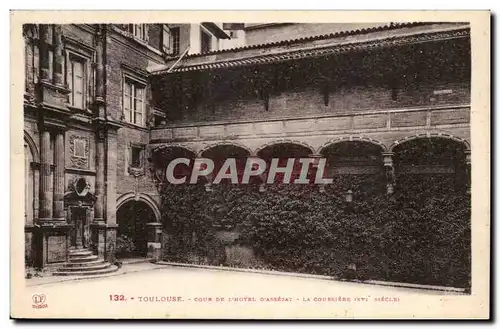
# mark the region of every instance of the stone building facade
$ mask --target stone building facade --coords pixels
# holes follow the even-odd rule
[[[158,185],[163,183],[164,170],[171,154],[188,154],[191,158],[238,153],[243,157],[264,156],[279,153],[341,159],[328,168],[329,174],[383,170],[387,173],[387,193],[392,193],[398,171],[455,172],[458,168],[454,163],[414,166],[399,160],[399,154],[411,141],[435,139],[451,143],[457,150],[465,171],[470,163],[470,33],[467,23],[351,24],[277,24],[248,26],[235,34],[222,30],[220,24],[50,25],[25,25],[24,30],[26,45],[26,88],[24,105],[26,169],[26,206],[25,227],[27,264],[45,268],[57,268],[60,274],[75,273],[72,262],[95,262],[86,267],[99,273],[114,270],[109,263],[114,260],[117,237],[130,236],[136,248],[136,256],[151,257],[162,248],[162,213]],[[231,44],[230,34],[245,37]],[[352,166],[352,157],[361,161],[359,166]],[[354,144],[359,154],[347,152]]]
[[[168,59],[180,55],[172,50],[187,39],[174,34],[168,24],[76,25],[44,25],[30,24],[23,27],[26,66],[24,108],[24,133],[26,161],[25,244],[26,265],[44,268],[59,269],[59,274],[69,274],[85,270],[89,273],[100,273],[115,270],[109,263],[114,259],[117,232],[121,234],[116,216],[118,208],[138,204],[146,210],[146,223],[140,226],[143,245],[148,231],[155,233],[160,218],[157,191],[146,173],[147,165],[145,150],[150,138],[150,129],[161,115],[152,105],[148,70],[165,64]],[[207,34],[213,47],[218,47],[218,38],[227,35],[213,23],[181,25],[188,33],[187,41],[193,43],[202,41],[189,35],[189,31],[200,30]],[[146,256],[145,246],[141,245],[140,256]],[[66,264],[81,263],[77,270]]]

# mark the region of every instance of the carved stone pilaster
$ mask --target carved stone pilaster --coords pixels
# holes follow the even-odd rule
[[[64,203],[65,181],[65,152],[64,135],[64,131],[56,131],[55,133],[54,160],[55,168],[54,172],[54,176],[53,207],[53,218],[61,221],[65,220],[64,215]]]
[[[52,41],[53,47],[53,75],[52,80],[54,85],[63,86],[64,81],[63,76],[63,71],[64,61],[63,52],[62,33],[62,29],[61,25],[57,24],[53,26],[53,43]]]
[[[51,142],[50,131],[46,129],[41,132],[40,137],[40,206],[40,210],[39,217],[40,221],[51,221],[53,214],[53,200],[51,178],[52,180],[52,173],[50,159],[51,155],[50,144]]]
[[[105,64],[104,60],[105,44],[105,28],[100,25],[97,26],[96,41],[96,64],[95,68],[96,80],[95,93],[96,115],[99,117],[105,117],[105,98],[105,83],[104,85],[105,77]]]
[[[50,63],[49,54],[50,56],[49,47],[49,31],[50,25],[46,24],[39,24],[39,37],[40,41],[39,52],[40,58],[39,56],[40,66],[40,76],[42,81],[47,82],[51,82],[50,69]]]

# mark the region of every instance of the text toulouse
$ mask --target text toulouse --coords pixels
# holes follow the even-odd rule
[[[223,179],[229,179],[232,184],[248,184],[251,176],[261,176],[266,173],[268,185],[273,183],[277,174],[283,174],[283,178],[282,182],[286,184],[310,184],[310,180],[308,177],[309,171],[312,167],[316,170],[314,184],[330,184],[334,181],[332,179],[323,177],[326,163],[326,159],[322,158],[318,159],[310,158],[287,159],[286,165],[280,165],[281,159],[276,158],[272,159],[268,169],[267,164],[263,159],[253,157],[247,159],[241,180],[238,179],[238,170],[235,158],[227,158],[211,182],[218,185]],[[196,158],[193,164],[191,174],[189,180],[186,176],[180,177],[175,177],[174,172],[175,168],[179,165],[191,166],[191,159],[185,158],[176,158],[169,163],[165,172],[165,177],[170,184],[182,184],[187,183],[192,184],[196,184],[199,178],[203,176],[208,177],[212,177],[215,166],[214,161],[208,158]],[[291,182],[292,173],[299,172],[296,163],[300,164],[300,176]]]

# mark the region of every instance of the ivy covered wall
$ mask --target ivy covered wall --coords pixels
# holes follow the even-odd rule
[[[352,175],[336,176],[333,184],[327,186],[322,194],[315,185],[269,185],[264,193],[255,185],[214,184],[212,192],[207,192],[203,185],[164,186],[162,191],[164,232],[163,259],[170,261],[269,269],[356,278],[463,287],[469,287],[470,265],[470,198],[464,187],[464,182],[452,174],[399,175],[394,195],[385,194],[385,175]],[[348,189],[353,190],[353,202],[347,202],[344,195]],[[353,264],[357,267],[355,272],[346,269]]]

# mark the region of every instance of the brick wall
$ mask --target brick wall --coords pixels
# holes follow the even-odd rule
[[[108,36],[107,47],[107,93],[106,98],[108,115],[117,120],[121,119],[122,113],[122,77],[124,70],[142,72],[146,71],[151,64],[158,64],[162,63],[161,55],[154,52],[143,46],[141,47],[132,40],[128,40],[120,36]],[[127,164],[127,154],[130,143],[147,145],[149,140],[149,133],[146,127],[142,128],[132,125],[128,125],[118,130],[116,155],[117,161],[117,166],[116,197],[124,193],[133,192],[136,184],[135,179],[126,172]],[[145,168],[146,175],[136,179],[139,186],[138,192],[155,192],[156,190],[150,179],[148,172],[148,168]],[[157,42],[160,46],[161,38],[159,35],[161,25],[151,25],[149,30],[150,34],[149,42],[151,46]],[[146,107],[146,114],[150,112],[149,101],[147,96]],[[148,161],[144,161],[146,166]]]
[[[149,24],[148,36],[149,38],[148,42],[150,46],[154,47],[156,49],[161,50],[162,48],[162,29],[161,24]]]
[[[145,172],[145,175],[137,178],[137,179],[127,173],[127,148],[131,143],[138,144],[147,145],[149,141],[149,132],[127,127],[118,130],[117,143],[117,195],[132,192],[137,188],[137,192],[156,193],[156,188],[153,183],[149,174],[149,164],[146,159],[146,153],[143,160]]]
[[[442,83],[422,86],[418,89],[407,88],[399,90],[394,100],[392,90],[386,86],[368,85],[364,86],[340,87],[330,92],[329,103],[326,107],[319,86],[292,90],[271,95],[267,112],[262,101],[256,97],[240,97],[230,100],[223,100],[216,103],[214,107],[199,105],[196,109],[184,110],[181,117],[174,122],[186,122],[267,119],[291,117],[321,115],[382,109],[389,109],[409,107],[466,104],[470,102],[470,92],[468,84],[464,82]],[[444,90],[451,93],[438,94]],[[176,118],[173,114],[170,118]],[[433,93],[437,91],[437,96]]]

